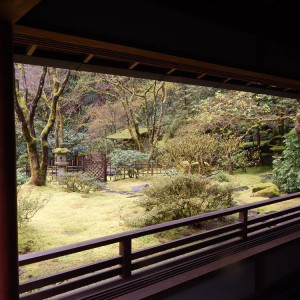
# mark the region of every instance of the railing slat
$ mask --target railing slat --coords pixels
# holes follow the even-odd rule
[[[241,235],[240,231],[238,231],[227,234],[205,241],[197,243],[196,243],[192,245],[184,247],[151,257],[137,262],[133,262],[132,265],[132,270],[140,269],[141,268],[160,262],[182,255],[187,254],[191,252],[199,250],[199,251],[206,247],[213,245],[232,239]]]
[[[300,216],[300,212],[296,212],[285,216],[283,216],[273,219],[270,220],[258,225],[249,226],[247,230],[248,233],[263,229],[268,227],[273,226],[279,223],[280,223],[293,219],[299,218]]]
[[[248,225],[250,225],[262,222],[262,221],[269,220],[269,219],[284,215],[300,210],[300,205],[294,207],[286,209],[280,211],[267,214],[262,216],[256,217],[250,220],[248,220]]]
[[[37,299],[39,300],[51,297],[77,289],[91,284],[117,276],[121,274],[122,268],[118,266],[110,270],[95,274],[91,275],[64,283],[40,290],[36,292],[29,294],[25,294],[20,297],[20,299],[27,299],[25,300]]]
[[[232,224],[204,232],[203,232],[186,237],[178,239],[151,247],[133,252],[132,255],[132,259],[136,259],[140,258],[160,252],[168,250],[177,247],[190,243],[198,241],[202,239],[210,238],[210,237],[225,233],[236,229],[241,228],[241,223],[235,223],[237,224]]]
[[[62,281],[68,280],[80,276],[85,275],[92,272],[99,271],[106,268],[118,265],[122,262],[122,256],[117,257],[105,260],[95,263],[72,269],[47,276],[42,278],[36,279],[20,284],[19,288],[19,292],[22,293],[56,283]]]

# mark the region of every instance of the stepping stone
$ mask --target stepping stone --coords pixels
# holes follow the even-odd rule
[[[273,174],[262,174],[260,175],[259,176],[259,177],[267,179],[271,179],[272,175]]]
[[[240,186],[242,187],[235,188],[234,191],[242,191],[247,190],[250,188],[247,186]]]

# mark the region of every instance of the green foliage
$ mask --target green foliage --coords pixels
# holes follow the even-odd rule
[[[29,179],[26,175],[26,172],[23,170],[18,168],[16,172],[17,186],[18,184],[18,186],[26,183]]]
[[[229,182],[229,178],[226,174],[222,173],[217,173],[219,174],[214,175],[214,179],[219,182]]]
[[[86,173],[80,172],[70,172],[62,175],[63,181],[68,191],[83,193],[87,194],[92,190],[100,190],[102,189],[102,185],[98,182],[96,177],[92,177],[87,175]]]
[[[165,174],[171,178],[174,176],[177,176],[178,174],[177,170],[174,168],[170,169],[169,169],[165,171]]]
[[[18,167],[25,167],[27,162],[28,162],[28,155],[29,154],[25,153],[21,155],[20,155],[18,159],[16,164],[17,164]]]
[[[18,188],[17,191],[17,201],[18,207],[17,214],[18,226],[20,227],[30,221],[36,213],[46,205],[49,201],[51,197],[51,195],[47,195],[41,196],[41,194],[40,194],[36,196],[32,196],[32,190],[30,189],[25,190],[25,191]]]
[[[273,161],[273,181],[279,188],[281,190],[287,193],[291,193],[300,191],[300,171],[299,173],[300,165],[300,144],[296,133],[294,129],[285,135],[285,139],[284,143],[286,148],[282,154],[282,158],[279,158]]]
[[[172,160],[179,168],[183,169],[185,173],[189,173],[190,174],[198,171],[198,173],[203,174],[207,174],[211,172],[217,160],[218,155],[220,150],[219,141],[216,135],[204,134],[193,135],[186,132],[183,128],[181,132],[182,135],[168,141],[162,145],[160,150],[162,154]]]
[[[269,140],[269,144],[272,145],[282,145],[282,136],[280,135],[278,135],[273,137]]]
[[[246,168],[251,166],[251,163],[246,155],[247,153],[247,151],[243,150],[245,151],[242,151],[233,155],[232,158],[233,163],[235,167],[240,168],[242,168],[243,171],[246,172]]]
[[[125,221],[131,225],[136,226],[145,226],[178,219],[216,210],[223,208],[231,207],[234,204],[232,199],[233,189],[232,185],[223,185],[192,175],[180,175],[173,177],[155,181],[151,186],[144,190],[145,196],[136,203],[144,209],[144,213],[142,217],[132,220],[131,218]]]
[[[141,164],[147,161],[148,157],[147,153],[142,153],[138,151],[132,150],[122,150],[118,149],[109,154],[108,156],[111,160],[111,162],[112,166],[116,168],[116,174],[120,173],[123,167],[124,168],[125,168],[129,177],[131,178],[135,177],[138,178],[139,174],[139,170],[142,168]]]

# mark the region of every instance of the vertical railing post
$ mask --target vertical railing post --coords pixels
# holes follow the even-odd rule
[[[121,257],[122,255],[122,262],[121,264],[122,268],[121,277],[123,278],[127,278],[131,276],[131,264],[132,246],[131,239],[129,238],[127,238],[122,241],[120,241],[119,246],[119,253]]]
[[[248,214],[248,210],[244,210],[239,212],[239,222],[243,223],[242,224],[241,232],[241,236],[243,239],[247,238],[247,230]]]

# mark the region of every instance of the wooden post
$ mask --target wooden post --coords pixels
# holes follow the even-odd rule
[[[102,156],[104,167],[104,181],[107,182],[107,159],[106,154],[103,154],[103,158]]]
[[[245,211],[240,211],[239,214],[239,220],[242,224],[242,228],[241,229],[242,233],[241,235],[243,239],[247,238],[247,228],[248,214],[248,210],[243,210]]]
[[[123,241],[119,243],[119,253],[121,257],[122,255],[122,262],[121,267],[122,265],[122,270],[121,277],[123,278],[127,278],[131,276],[131,252],[132,250],[131,239],[124,239]]]
[[[258,293],[262,292],[263,291],[265,287],[264,278],[264,259],[263,254],[260,254],[256,256],[255,261],[255,292]]]
[[[152,177],[154,173],[153,166],[153,162],[151,162],[151,175]]]
[[[0,21],[0,167],[1,165],[0,174],[0,300],[9,300],[18,299],[18,261],[17,238],[17,213],[16,190],[16,174],[15,151],[15,138],[14,115],[13,81],[12,34],[12,29],[11,25]]]

